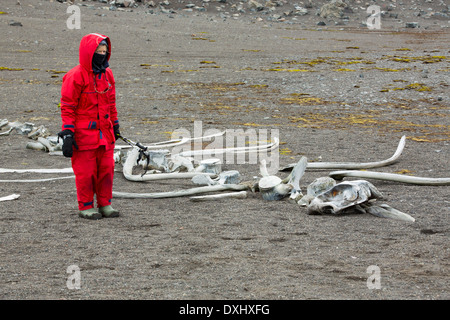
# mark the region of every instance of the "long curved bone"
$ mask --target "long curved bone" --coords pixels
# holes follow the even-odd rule
[[[208,136],[196,137],[190,138],[184,137],[180,139],[174,139],[166,141],[152,143],[144,144],[145,148],[146,146],[148,150],[152,149],[169,148],[182,145],[187,143],[190,142],[201,139],[208,139],[224,135],[226,131],[222,131],[222,132],[214,134]],[[129,145],[117,145],[116,144],[115,149],[124,149],[131,148],[131,146]]]
[[[127,158],[123,167],[123,173],[126,179],[132,181],[151,181],[167,179],[188,179],[192,178],[196,175],[208,175],[213,177],[217,175],[213,173],[197,172],[185,172],[163,173],[152,174],[138,175],[133,175],[132,170],[136,162],[139,155],[139,148],[135,147],[128,152]]]
[[[395,152],[390,158],[384,160],[373,162],[362,163],[352,162],[308,162],[307,169],[365,169],[381,167],[389,165],[395,162],[399,157],[403,151],[406,141],[406,136],[402,136]],[[292,169],[296,164],[289,164],[289,165],[279,170],[282,171],[286,171]]]
[[[73,173],[73,169],[72,168],[54,169],[12,169],[0,168],[0,173],[31,173],[29,172],[36,173]]]
[[[75,176],[67,176],[65,177],[50,178],[40,179],[21,180],[0,180],[0,183],[7,183],[5,182],[11,183],[9,182],[15,183],[13,182],[22,183],[40,182],[44,182],[58,180],[64,179],[75,178]]]
[[[10,169],[0,168],[0,173],[45,173],[43,174],[52,173],[73,173],[73,169],[71,168],[55,169]],[[65,179],[74,178],[75,176],[71,175],[73,176],[60,177],[56,178],[34,179],[30,179],[8,180],[0,180],[1,183],[12,182],[22,183],[39,182],[44,182]]]
[[[407,176],[399,174],[377,172],[371,171],[344,170],[343,170],[341,171],[334,171],[329,173],[329,176],[337,180],[341,180],[345,177],[353,177],[373,179],[400,182],[412,184],[423,185],[450,185],[450,178],[432,178],[411,176]]]
[[[195,202],[204,201],[212,201],[226,199],[232,198],[237,199],[243,199],[247,198],[247,191],[238,191],[240,192],[235,192],[219,194],[200,196],[189,197],[190,200]]]
[[[208,149],[196,150],[186,151],[178,153],[178,155],[186,157],[191,157],[201,155],[205,156],[206,155],[210,156],[224,154],[229,153],[240,154],[244,153],[257,152],[265,150],[265,151],[269,151],[273,150],[279,146],[279,139],[274,136],[274,142],[266,145],[249,147],[221,148],[223,149]]]
[[[182,145],[190,141],[190,139],[188,138],[182,138],[184,139],[172,140],[164,142],[153,143],[145,144],[143,145],[148,149],[146,150],[151,150],[165,148],[169,148],[177,146]],[[133,147],[129,145],[115,145],[115,149],[119,150],[122,149],[128,149]]]
[[[205,193],[211,192],[231,190],[238,191],[248,190],[248,186],[241,184],[225,184],[223,185],[217,185],[200,187],[183,190],[172,191],[168,192],[152,193],[139,193],[113,192],[113,197],[118,198],[140,198],[153,199],[168,198],[188,196]]]

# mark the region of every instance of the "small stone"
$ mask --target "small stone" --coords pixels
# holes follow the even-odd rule
[[[405,28],[417,28],[419,27],[419,23],[417,22],[407,22],[405,26],[407,27]]]
[[[11,26],[23,26],[21,22],[14,21],[10,21],[9,24]]]

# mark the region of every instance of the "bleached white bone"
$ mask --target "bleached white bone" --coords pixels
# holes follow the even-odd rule
[[[260,174],[262,177],[266,177],[270,176],[268,172],[266,164],[266,160],[265,159],[261,159],[259,163],[259,166]]]
[[[259,180],[258,185],[260,191],[263,199],[271,201],[272,200],[280,200],[286,197],[290,193],[293,188],[294,187],[290,184],[283,183],[282,179],[276,176],[269,175],[267,170],[266,163],[265,159],[260,159],[260,172],[263,177]]]
[[[362,204],[362,206],[367,213],[380,217],[384,218],[388,218],[398,220],[410,222],[415,222],[415,219],[411,216],[410,215],[393,208],[386,204],[374,205],[370,204],[368,205]]]
[[[135,193],[117,192],[113,191],[113,197],[118,198],[142,198],[151,199],[168,198],[188,196],[205,193],[212,192],[231,190],[238,191],[242,191],[248,189],[248,186],[241,184],[226,184],[222,185],[218,185],[199,187],[182,190],[154,193]]]
[[[178,171],[180,172],[184,171],[191,172],[189,171],[194,171],[194,166],[192,163],[192,159],[184,157],[177,155],[173,155],[169,160],[169,170],[172,172]]]
[[[219,184],[238,184],[240,181],[240,173],[236,170],[231,170],[227,171],[221,172],[216,180]]]
[[[40,137],[37,137],[37,141],[44,145],[48,151],[49,152],[54,152],[55,150],[54,146],[52,146],[50,142],[46,138],[42,137],[38,136]]]
[[[302,191],[301,193],[300,183],[299,183],[302,176],[303,176],[307,166],[307,158],[303,156],[302,156],[298,163],[295,166],[288,177],[288,183],[294,187],[291,191],[290,199],[297,201],[299,200],[299,197],[303,196]]]
[[[341,180],[345,177],[354,177],[372,179],[401,182],[405,183],[421,185],[450,185],[450,178],[431,178],[425,177],[409,176],[398,174],[377,172],[371,171],[345,170],[340,171],[334,171],[328,174],[329,176],[337,180]]]
[[[58,180],[66,179],[75,178],[75,176],[68,176],[64,177],[49,178],[41,179],[31,179],[19,180],[0,180],[0,183],[25,183],[40,182],[44,182]]]
[[[191,180],[194,184],[199,185],[217,185],[218,183],[217,181],[213,180],[208,176],[204,175],[195,175]]]
[[[7,119],[3,119],[1,120],[0,121],[0,129],[5,126],[8,125],[9,121]]]
[[[212,176],[210,177],[214,177],[217,175],[213,173],[197,172],[185,172],[163,173],[152,174],[138,175],[133,175],[132,170],[136,162],[139,155],[139,148],[133,147],[128,153],[127,158],[123,167],[123,173],[126,179],[132,181],[150,181],[170,179],[188,179],[192,178],[196,175],[202,174]]]
[[[141,144],[144,146],[149,150],[159,149],[164,148],[169,148],[177,146],[182,145],[190,141],[187,137],[182,139],[164,142]],[[129,149],[133,147],[129,145],[120,145],[116,144],[115,147],[116,150],[125,149]]]
[[[0,197],[0,201],[5,201],[14,200],[20,197],[20,195],[18,194],[12,194],[4,197]]]
[[[200,185],[207,185],[228,184],[238,184],[240,179],[240,173],[236,170],[229,170],[231,171],[227,171],[221,172],[217,178],[213,180],[209,176],[201,175],[197,175],[192,178],[192,182],[195,184]]]
[[[395,152],[390,158],[384,160],[373,162],[362,163],[352,162],[308,162],[307,169],[364,169],[375,168],[389,165],[395,162],[400,156],[404,148],[406,142],[406,136],[402,136]],[[290,164],[279,171],[286,171],[294,167],[296,164]]]
[[[142,144],[149,150],[152,149],[169,148],[182,145],[196,140],[204,139],[205,140],[224,135],[226,131],[221,132],[213,134],[208,136],[196,137],[190,138],[184,137],[180,139],[174,139],[166,141],[151,143]],[[127,149],[132,147],[129,145],[116,145],[115,148],[118,149]]]
[[[41,143],[37,141],[31,141],[27,143],[26,146],[27,149],[36,150],[40,150],[47,151],[47,147]]]
[[[212,158],[211,159],[207,159],[200,161],[200,165],[196,168],[193,170],[196,172],[202,172],[218,174],[221,172],[221,164],[220,159]]]
[[[335,185],[331,188],[322,193],[318,194],[311,202],[308,207],[308,214],[325,213],[329,213],[336,214],[348,208],[368,202],[373,199],[381,199],[383,196],[374,185],[367,181],[363,180],[356,180],[352,181],[346,181]]]
[[[241,191],[239,192],[235,192],[219,194],[212,195],[198,196],[191,197],[189,198],[190,200],[195,202],[204,201],[214,201],[219,200],[232,198],[235,199],[242,199],[247,198],[247,191]]]
[[[4,132],[0,133],[0,136],[6,135],[5,136],[10,134],[11,132],[14,128],[12,127],[10,128],[8,128],[10,129]]]
[[[269,151],[273,150],[279,146],[279,139],[274,136],[274,142],[269,144],[260,146],[244,147],[227,148],[215,149],[209,149],[195,150],[180,152],[179,155],[187,157],[198,156],[200,155],[205,156],[209,156],[225,154],[230,153],[238,154],[254,152],[259,152],[263,150]]]
[[[0,168],[0,173],[48,173],[73,173],[73,169],[72,168],[52,169],[12,169]]]
[[[37,139],[37,137],[41,137],[46,138],[50,136],[50,133],[47,128],[42,125],[38,127],[34,127],[30,133],[28,134],[28,138],[33,139]]]
[[[16,130],[17,133],[23,135],[27,135],[33,130],[34,126],[34,124],[29,122],[22,123],[18,122],[9,122],[8,125]]]

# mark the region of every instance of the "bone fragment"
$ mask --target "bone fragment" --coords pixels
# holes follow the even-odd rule
[[[265,159],[261,159],[260,161],[260,165],[259,167],[260,173],[262,177],[268,177],[270,176],[268,172],[266,164],[266,160]]]
[[[48,152],[54,152],[55,150],[55,149],[51,144],[46,138],[42,137],[38,136],[40,137],[37,137],[37,141],[44,145],[46,148]]]
[[[0,202],[3,201],[15,200],[16,199],[20,197],[20,195],[18,194],[11,194],[11,195],[3,197],[0,197]]]
[[[238,184],[240,181],[240,175],[238,171],[236,170],[229,170],[231,171],[227,171],[221,172],[217,178],[213,180],[210,176],[202,175],[197,175],[192,178],[192,182],[195,184],[200,185],[215,185],[222,184],[220,185],[227,184]]]
[[[297,202],[303,195],[301,191],[300,184],[300,180],[304,174],[305,171],[307,166],[307,159],[306,157],[302,157],[293,169],[288,177],[289,178],[288,183],[294,187],[291,191],[290,199],[295,201]]]
[[[169,153],[169,150],[155,150],[151,151],[147,151],[145,156],[149,157],[148,165],[147,169],[154,169],[159,170],[163,172],[168,172],[169,170],[169,165],[166,157]],[[142,160],[141,162],[144,168],[146,165],[146,160]]]
[[[263,199],[271,201],[272,200],[280,200],[286,197],[291,191],[293,187],[292,185],[282,183],[282,179],[276,176],[267,176],[260,179],[258,185]]]
[[[393,208],[386,204],[375,205],[371,204],[368,205],[362,204],[362,206],[367,213],[380,217],[385,218],[389,218],[397,220],[405,221],[410,222],[415,222],[415,219],[411,216],[405,213]]]
[[[47,151],[47,147],[41,143],[37,141],[31,141],[26,144],[26,148],[29,149],[34,150],[38,150]]]
[[[194,167],[190,158],[183,157],[178,155],[173,155],[169,160],[169,170],[172,172],[178,171],[181,172],[185,171],[189,172],[194,170]]]
[[[221,164],[220,159],[212,158],[210,159],[206,159],[201,161],[199,166],[193,170],[196,172],[202,172],[218,174],[221,172]]]
[[[242,199],[247,198],[247,191],[241,191],[239,192],[235,192],[219,194],[212,195],[198,196],[191,197],[189,198],[190,200],[195,202],[204,201],[212,201],[226,199],[232,198],[237,199]]]
[[[219,183],[208,176],[206,175],[195,175],[191,180],[194,184],[199,185],[216,185]]]
[[[136,162],[139,155],[139,148],[135,147],[129,151],[124,165],[123,166],[123,173],[126,179],[132,181],[151,181],[167,179],[191,179],[196,175],[201,174],[208,175],[214,177],[217,175],[213,173],[195,172],[190,172],[160,173],[156,174],[134,175],[132,174],[132,170]]]
[[[33,139],[37,139],[37,137],[41,137],[46,138],[50,136],[50,134],[47,128],[42,125],[38,127],[34,127],[30,133],[28,134],[28,138]]]
[[[221,185],[208,186],[192,188],[184,190],[180,190],[167,192],[153,193],[139,193],[113,192],[113,197],[118,198],[146,198],[151,199],[168,198],[188,196],[205,193],[230,190],[239,191],[247,190],[248,186],[241,184],[227,184]]]
[[[313,199],[318,195],[330,189],[336,185],[336,181],[333,179],[329,177],[320,177],[318,178],[317,178],[307,186],[307,194],[298,200],[297,203],[301,206],[308,206]]]
[[[23,135],[27,135],[33,130],[34,124],[32,123],[27,122],[23,123],[17,122],[9,122],[9,126],[15,129],[17,133]]]
[[[9,121],[6,119],[1,119],[0,122],[0,129],[5,126],[8,125]]]
[[[239,171],[235,170],[231,170],[227,171],[221,172],[216,180],[219,184],[238,184],[240,181],[240,175]]]
[[[269,175],[266,165],[265,159],[261,159],[259,169],[260,167],[260,173],[262,176],[258,183],[258,186],[261,193],[263,199],[271,201],[274,200],[280,200],[286,197],[290,193],[293,188],[294,187],[290,184],[283,183],[282,179],[276,176]]]
[[[352,162],[308,162],[307,169],[365,169],[381,167],[389,165],[393,163],[398,159],[402,152],[405,146],[406,136],[402,136],[398,145],[397,149],[393,155],[393,156],[387,159],[375,162],[360,163]],[[286,171],[292,169],[296,164],[291,164],[279,170],[281,171]]]
[[[450,178],[431,178],[423,177],[409,176],[398,174],[377,172],[371,171],[344,170],[340,171],[334,171],[328,174],[329,176],[337,180],[341,180],[345,177],[353,177],[382,180],[400,182],[412,184],[423,185],[450,185]]]
[[[10,128],[8,128],[10,129],[4,132],[0,133],[0,136],[6,135],[5,136],[10,134],[11,132],[14,128],[12,127]]]

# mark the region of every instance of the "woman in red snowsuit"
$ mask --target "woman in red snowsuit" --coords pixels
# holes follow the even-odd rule
[[[63,78],[61,94],[61,105],[62,131],[57,135],[63,139],[63,154],[67,157],[71,157],[72,165],[75,175],[79,213],[80,217],[91,219],[98,219],[102,217],[117,217],[120,213],[111,207],[114,167],[114,159],[113,154],[116,138],[120,136],[115,97],[115,81],[108,62],[111,54],[111,43],[109,38],[101,34],[94,33],[84,36],[81,40],[79,50],[79,64],[68,72]],[[94,194],[96,194],[97,205],[98,209],[94,209]]]

